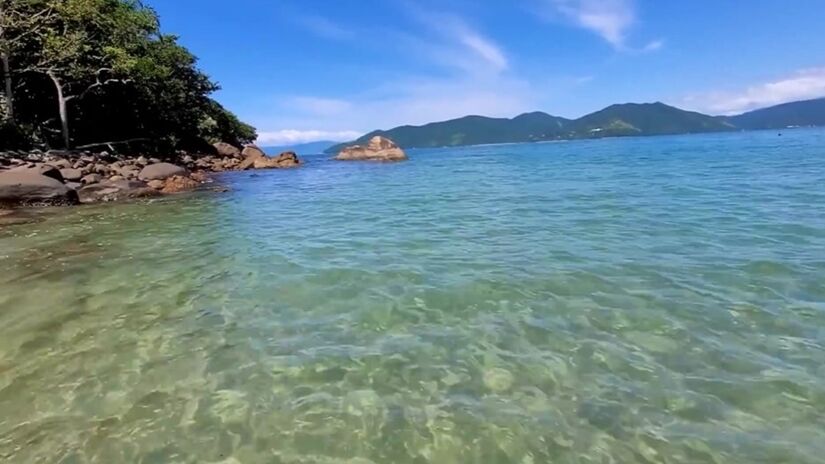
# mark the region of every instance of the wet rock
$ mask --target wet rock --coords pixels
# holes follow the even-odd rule
[[[182,167],[167,163],[156,163],[147,166],[141,170],[138,176],[139,179],[144,181],[155,180],[163,180],[175,176],[187,176],[187,171]]]
[[[20,171],[16,172],[10,171],[0,172],[0,205],[14,206],[19,205],[68,205],[77,204],[78,200],[77,192],[56,179],[33,172]]]
[[[165,181],[161,180],[152,180],[147,183],[150,188],[152,188],[156,190],[161,190],[163,189],[165,185]]]
[[[191,178],[201,183],[211,182],[211,179],[208,173],[201,171],[196,171],[190,175]]]
[[[78,191],[81,202],[85,203],[106,202],[119,201],[129,199],[153,197],[159,195],[159,192],[149,187],[144,181],[123,180],[111,180],[96,184],[86,186]]]
[[[344,148],[334,159],[341,160],[394,161],[402,161],[408,158],[402,149],[389,139],[379,136],[374,136],[366,146],[357,145]]]
[[[161,192],[167,194],[178,193],[196,189],[200,184],[199,182],[189,177],[183,176],[173,176],[173,177],[166,179]]]

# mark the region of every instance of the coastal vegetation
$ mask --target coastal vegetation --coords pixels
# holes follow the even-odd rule
[[[112,145],[125,152],[170,153],[175,150],[211,152],[211,144],[220,141],[238,146],[256,140],[256,131],[209,96],[220,87],[197,67],[197,58],[177,42],[177,37],[162,32],[157,14],[138,0],[0,0],[0,60],[2,64],[2,94],[0,98],[0,150],[40,148],[93,148]]]
[[[389,137],[404,148],[428,148],[499,143],[512,143],[628,136],[666,135],[751,130],[776,129],[799,126],[825,126],[825,98],[791,103],[749,112],[735,116],[713,116],[681,109],[661,103],[637,104],[633,103],[617,104],[574,120],[550,115],[542,112],[526,113],[511,119],[471,116],[419,126],[403,126],[388,130],[379,130],[371,132],[353,142],[363,144],[375,136]],[[340,144],[327,149],[327,153],[336,153],[348,144]]]

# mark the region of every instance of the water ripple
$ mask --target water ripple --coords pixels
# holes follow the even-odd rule
[[[314,157],[300,170],[229,174],[224,179],[233,192],[42,213],[42,222],[0,229],[0,451],[0,461],[80,463],[142,462],[274,463],[660,463],[821,463],[825,450],[825,168],[825,133],[789,130],[779,143],[771,132],[412,151],[412,161],[395,165],[336,163]]]

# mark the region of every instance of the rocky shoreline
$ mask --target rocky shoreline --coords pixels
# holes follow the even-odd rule
[[[224,143],[216,143],[213,153],[204,155],[180,153],[163,160],[157,158],[111,154],[107,152],[69,151],[0,152],[0,209],[11,209],[19,207],[74,205],[153,197],[190,191],[212,182],[211,173],[255,169],[280,169],[298,167],[302,163],[294,152],[286,152],[276,157],[269,157],[259,148],[253,145],[240,148]]]
[[[212,174],[229,171],[242,171],[254,169],[284,169],[300,167],[303,163],[294,152],[285,152],[271,158],[255,145],[248,145],[242,148],[225,143],[216,143],[212,148],[212,153],[199,155],[181,152],[164,158],[133,156],[103,152],[50,150],[46,151],[0,152],[0,226],[29,222],[35,207],[80,205],[159,197],[205,188],[215,191],[226,191],[225,187],[213,185]],[[345,161],[396,162],[408,159],[403,150],[391,140],[376,135],[364,146],[356,145],[344,148],[335,159]]]

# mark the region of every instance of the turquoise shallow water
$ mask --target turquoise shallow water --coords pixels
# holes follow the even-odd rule
[[[705,135],[413,151],[409,162],[391,165],[331,162],[314,156],[302,170],[230,174],[231,193],[194,195],[159,201],[48,212],[43,222],[0,229],[0,463],[520,463],[823,463],[825,454],[825,131]]]

